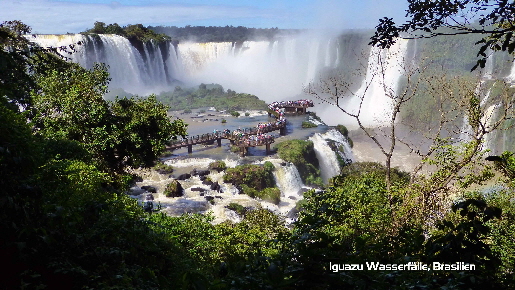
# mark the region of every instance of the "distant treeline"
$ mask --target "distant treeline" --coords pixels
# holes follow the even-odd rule
[[[175,87],[174,92],[163,92],[156,96],[157,100],[169,106],[175,110],[186,110],[207,107],[214,107],[218,110],[227,110],[231,111],[240,110],[261,110],[266,111],[268,107],[266,103],[254,95],[243,93],[238,93],[228,88],[226,92],[220,84],[201,84],[196,88],[184,88],[179,86]]]
[[[170,37],[174,40],[180,41],[191,40],[198,42],[238,42],[250,40],[270,40],[279,35],[286,35],[298,33],[301,30],[270,28],[249,28],[241,26],[236,27],[232,26],[219,27],[213,26],[191,26],[189,25],[184,27],[170,26],[149,26],[148,28],[159,34],[164,34]]]
[[[116,23],[107,25],[103,22],[98,21],[94,23],[94,27],[81,33],[90,34],[114,34],[119,35],[125,37],[131,41],[137,40],[143,42],[147,42],[153,40],[159,42],[171,40],[169,36],[162,34],[157,33],[141,24],[129,25],[121,27],[120,25]]]

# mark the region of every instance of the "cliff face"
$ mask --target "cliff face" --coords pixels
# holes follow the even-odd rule
[[[89,69],[96,61],[108,64],[112,80],[110,84],[111,89],[121,88],[130,93],[143,95],[165,91],[172,91],[175,86],[183,84],[220,83],[224,88],[253,94],[268,102],[291,98],[302,93],[304,89],[310,82],[334,76],[348,83],[347,89],[357,95],[366,97],[360,108],[365,114],[363,119],[366,126],[379,126],[391,115],[392,97],[404,89],[406,80],[405,68],[416,69],[430,64],[452,77],[457,76],[473,77],[482,83],[481,98],[488,107],[496,104],[496,95],[489,93],[495,79],[510,83],[515,81],[515,67],[511,55],[492,52],[484,69],[471,73],[470,68],[475,64],[477,51],[472,37],[443,37],[434,39],[410,41],[403,40],[387,51],[371,48],[367,44],[370,36],[363,32],[348,32],[338,36],[298,35],[285,37],[270,41],[223,42],[199,43],[188,42],[178,43],[166,42],[158,44],[151,42],[134,45],[127,39],[116,35],[38,35],[30,39],[42,46],[67,46],[79,42],[83,45],[76,46],[77,52],[68,57]],[[405,118],[424,112],[433,112],[432,104],[420,98],[413,106],[401,115]],[[508,132],[499,134],[488,142],[490,147],[500,150],[510,150],[505,143],[515,138]],[[347,123],[346,119],[334,114],[319,114],[328,124]],[[360,106],[360,98],[352,97],[344,105],[354,113]],[[487,110],[494,116],[498,107],[492,107]]]

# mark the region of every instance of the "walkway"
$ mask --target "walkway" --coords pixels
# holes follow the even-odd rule
[[[188,146],[188,153],[192,154],[193,148],[191,146],[201,144],[210,145],[216,142],[219,147],[221,146],[221,140],[226,139],[230,140],[232,144],[242,148],[242,156],[248,152],[248,147],[252,147],[266,145],[267,155],[270,151],[270,144],[274,142],[274,137],[255,140],[250,140],[245,137],[267,133],[278,130],[280,130],[280,135],[286,135],[286,123],[285,121],[278,124],[271,124],[264,126],[250,128],[246,128],[241,130],[236,130],[232,132],[228,131],[212,133],[208,133],[194,136],[181,140],[172,140],[168,148],[173,150]],[[253,142],[246,142],[251,141]]]

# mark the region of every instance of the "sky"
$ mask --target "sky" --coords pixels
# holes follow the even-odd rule
[[[108,24],[117,23],[122,26],[130,24],[173,26],[224,26],[228,25],[261,28],[277,27],[283,29],[340,29],[373,28],[381,17],[391,17],[402,23],[408,4],[406,0],[264,0],[190,0],[121,0],[117,1],[83,0],[0,0],[0,21],[19,20],[32,27],[32,32],[38,34],[52,34],[77,33],[93,27],[95,20]]]

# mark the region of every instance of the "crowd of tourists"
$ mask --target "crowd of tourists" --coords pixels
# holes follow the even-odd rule
[[[269,109],[275,111],[280,108],[287,107],[313,107],[314,105],[312,100],[303,99],[301,100],[293,101],[289,101],[273,102],[268,105]]]
[[[274,139],[273,135],[267,134],[258,134],[256,135],[245,135],[240,138],[235,142],[239,143],[236,145],[243,144],[247,146],[256,146],[264,144],[272,143]]]

